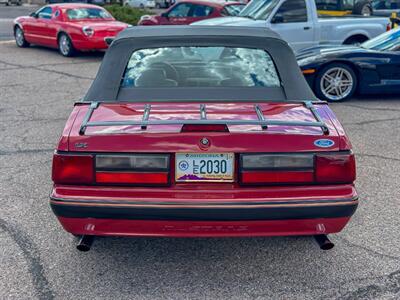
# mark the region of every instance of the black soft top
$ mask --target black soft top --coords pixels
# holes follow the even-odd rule
[[[101,102],[125,101],[140,102],[165,101],[265,101],[313,101],[317,100],[302,75],[292,50],[285,41],[281,40],[278,35],[270,30],[262,28],[215,26],[139,26],[137,27],[129,28],[120,33],[112,43],[104,58],[97,75],[88,92],[83,100]],[[181,46],[218,46],[248,48],[263,49],[269,53],[273,60],[281,80],[281,87],[162,87],[158,88],[138,87],[121,87],[121,81],[130,58],[134,50],[163,47],[179,47]]]

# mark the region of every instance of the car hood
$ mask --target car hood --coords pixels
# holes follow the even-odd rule
[[[299,60],[313,58],[313,57],[316,59],[321,57],[332,56],[337,57],[349,53],[364,53],[371,52],[371,50],[359,47],[360,46],[343,45],[339,46],[329,45],[320,46],[309,48],[304,49],[296,53],[296,59]]]
[[[219,25],[224,26],[239,26],[256,27],[260,27],[265,25],[265,21],[263,20],[253,20],[248,18],[242,17],[218,17],[220,18],[216,18],[208,19],[192,23],[191,25],[210,25],[215,26]]]

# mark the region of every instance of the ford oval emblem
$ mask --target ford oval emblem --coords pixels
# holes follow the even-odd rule
[[[327,139],[319,139],[315,141],[314,140],[314,145],[318,147],[324,148],[328,148],[333,146],[335,144],[333,140]]]

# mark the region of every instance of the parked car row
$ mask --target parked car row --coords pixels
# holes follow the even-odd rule
[[[266,24],[288,42],[297,53],[298,62],[310,86],[319,98],[331,101],[340,101],[350,98],[356,93],[364,94],[373,93],[391,93],[400,90],[400,50],[400,34],[397,29],[387,32],[389,24],[387,18],[318,18],[314,0],[254,0],[243,9],[245,5],[239,2],[203,0],[182,0],[159,15],[143,16],[137,25],[207,25],[253,27],[265,27]],[[25,47],[35,44],[57,48],[63,56],[71,56],[77,51],[103,50],[109,48],[106,39],[112,39],[129,25],[117,21],[102,7],[86,4],[56,4],[45,6],[29,16],[17,18],[14,23],[14,30],[16,42],[19,47]]]

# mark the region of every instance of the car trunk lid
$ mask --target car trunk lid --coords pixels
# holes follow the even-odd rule
[[[87,121],[89,105],[79,104],[80,108],[69,137],[69,151],[124,152],[196,152],[200,151],[217,152],[284,152],[313,151],[336,151],[340,149],[339,136],[335,127],[330,118],[331,112],[328,106],[322,102],[308,107],[309,103],[302,102],[256,103],[155,103],[150,104],[136,103],[102,103],[94,109]],[[226,125],[228,132],[218,130],[188,131],[182,132],[183,124],[214,124]],[[317,116],[326,128],[326,132],[319,126],[302,126],[303,123],[318,122]],[[206,136],[210,141],[210,145],[205,149],[201,149],[200,139]],[[276,125],[261,126],[258,122],[263,119]],[[81,127],[85,121],[103,126],[95,126]],[[151,123],[145,126],[139,125],[144,119]],[[316,142],[320,140],[329,140],[329,143]],[[85,132],[80,132],[83,127]]]

